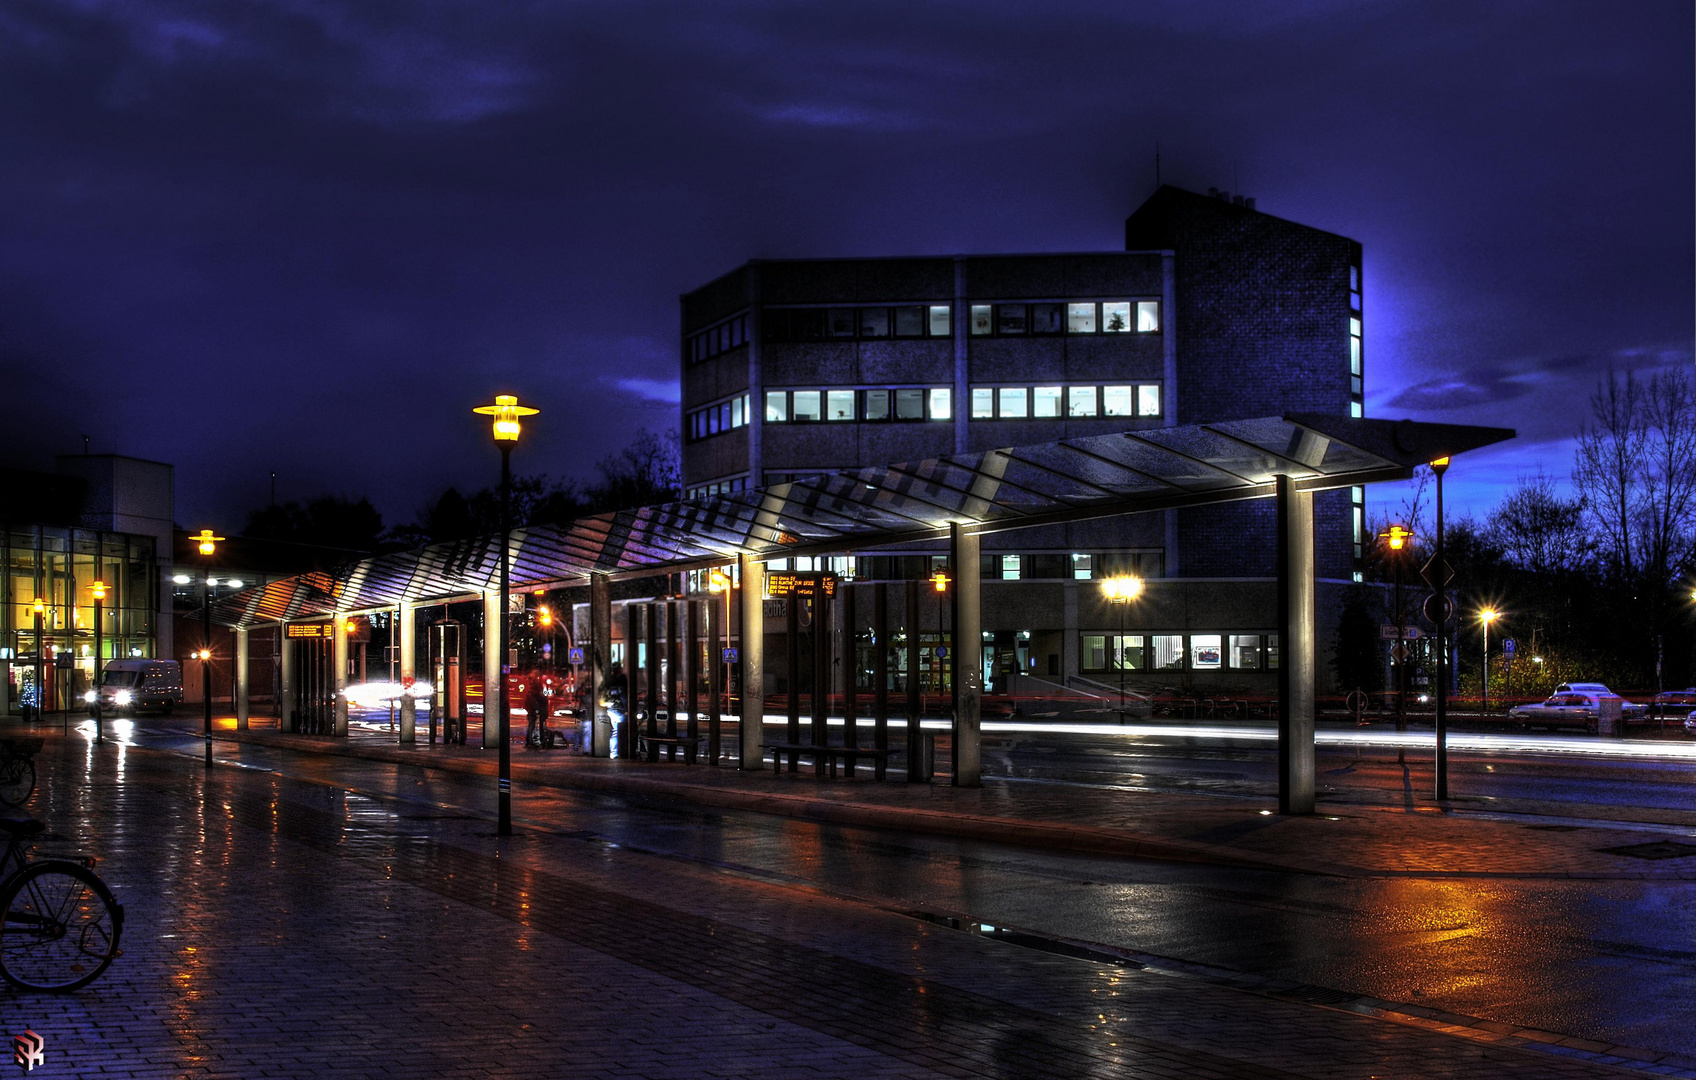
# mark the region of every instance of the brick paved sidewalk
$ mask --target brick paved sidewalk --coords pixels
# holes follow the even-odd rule
[[[859,780],[820,781],[806,769],[796,774],[748,773],[729,765],[716,767],[593,759],[565,752],[526,753],[514,748],[513,773],[520,803],[524,783],[607,792],[775,814],[834,824],[886,828],[1049,849],[1349,876],[1507,876],[1636,880],[1696,880],[1696,857],[1645,859],[1630,849],[1666,838],[1603,819],[1577,829],[1453,812],[1466,803],[1412,799],[1404,808],[1322,800],[1319,814],[1303,818],[1273,814],[1275,802],[988,778],[980,789],[954,789],[943,776],[932,784],[876,783],[864,769]],[[329,739],[258,730],[242,733],[221,730],[219,738],[293,750],[336,754],[494,776],[493,755],[476,748],[420,745],[409,749],[373,739]]]
[[[1597,1060],[1560,1056],[1486,1029],[1465,1040],[1425,1027],[1243,992],[1211,981],[1041,953],[837,899],[543,832],[497,841],[484,821],[439,820],[318,784],[232,767],[205,773],[192,758],[120,745],[92,748],[79,739],[52,739],[39,760],[43,787],[31,809],[53,829],[45,847],[70,846],[102,856],[101,871],[129,908],[124,955],[102,980],[74,996],[0,995],[7,1032],[29,1027],[48,1037],[45,1075],[140,1077],[368,1076],[799,1077],[1208,1077],[1274,1080],[1296,1077],[1568,1078],[1638,1075]]]

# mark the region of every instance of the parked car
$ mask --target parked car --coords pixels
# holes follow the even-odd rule
[[[138,713],[144,709],[155,709],[162,715],[168,715],[182,702],[183,687],[180,663],[174,660],[136,659],[115,659],[104,662],[101,684],[98,691],[102,710],[112,713]]]
[[[1509,710],[1509,719],[1525,727],[1546,727],[1552,730],[1563,727],[1578,727],[1595,734],[1599,729],[1600,701],[1603,695],[1593,691],[1569,691],[1558,691],[1542,702],[1518,705]]]
[[[1621,702],[1622,720],[1626,722],[1641,722],[1650,718],[1650,705],[1629,701],[1611,691],[1605,684],[1586,682],[1573,682],[1558,685],[1555,689],[1555,693],[1577,692],[1612,697],[1619,697]]]
[[[1657,694],[1649,705],[1652,720],[1663,723],[1669,719],[1682,722],[1684,729],[1692,735],[1696,735],[1696,687],[1679,690],[1667,690]]]

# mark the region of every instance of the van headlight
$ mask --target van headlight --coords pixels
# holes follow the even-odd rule
[[[97,700],[98,696],[97,692],[93,690],[88,690],[83,696],[83,700],[89,703],[93,703]]]
[[[118,690],[114,696],[114,700],[117,705],[128,705],[133,701],[133,696],[129,690]]]

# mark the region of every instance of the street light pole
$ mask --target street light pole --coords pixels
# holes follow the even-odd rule
[[[36,662],[35,695],[35,719],[39,722],[44,720],[44,711],[45,693],[44,680],[45,646],[43,640],[43,623],[45,611],[45,601],[38,595],[33,602],[32,608],[34,619]]]
[[[1118,608],[1120,632],[1113,651],[1116,665],[1119,670],[1119,723],[1125,723],[1126,696],[1125,678],[1126,664],[1125,660],[1126,612],[1130,602],[1141,594],[1144,582],[1135,576],[1113,576],[1102,581],[1103,594],[1107,600]]]
[[[1392,651],[1396,666],[1396,721],[1398,734],[1406,732],[1407,651],[1406,617],[1403,591],[1404,565],[1408,555],[1407,548],[1414,534],[1397,523],[1391,526],[1387,533],[1379,535],[1388,540],[1395,565],[1395,602],[1397,639]],[[1405,747],[1398,742],[1398,764],[1405,764]]]
[[[1436,477],[1436,520],[1434,572],[1431,576],[1436,580],[1436,592],[1435,711],[1436,744],[1434,761],[1435,787],[1434,795],[1437,800],[1446,800],[1448,796],[1448,768],[1446,744],[1447,722],[1447,675],[1446,606],[1447,596],[1445,580],[1446,569],[1443,479],[1450,460],[1447,456],[1432,462],[1432,468]]]
[[[1489,632],[1490,624],[1497,615],[1493,609],[1485,608],[1480,613],[1480,618],[1483,634],[1483,657],[1481,699],[1481,712],[1487,715],[1489,711],[1488,704],[1489,658]]]
[[[501,453],[501,501],[499,577],[499,601],[497,605],[499,686],[498,693],[498,791],[497,836],[512,836],[510,757],[510,686],[510,629],[509,620],[511,499],[510,454],[522,431],[519,417],[537,414],[539,410],[518,405],[516,395],[497,395],[493,405],[476,407],[473,413],[492,416],[492,435]],[[484,716],[485,733],[490,722],[486,672]]]
[[[210,663],[212,652],[210,602],[213,585],[210,558],[215,553],[215,543],[226,538],[214,535],[211,529],[204,529],[193,539],[197,541],[199,553],[208,559],[203,575],[203,645],[201,653],[204,715],[203,739],[204,743],[204,764],[207,769],[213,768],[212,725],[212,689]]]
[[[96,745],[103,744],[103,710],[101,698],[103,641],[103,603],[106,593],[104,581],[97,580],[92,583],[92,590],[94,613],[94,628],[93,691],[93,708],[96,725]]]

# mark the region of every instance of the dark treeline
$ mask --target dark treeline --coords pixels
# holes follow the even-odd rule
[[[1476,696],[1481,690],[1483,636],[1479,613],[1488,608],[1500,613],[1490,628],[1490,696],[1501,701],[1510,687],[1515,698],[1540,696],[1562,681],[1591,680],[1638,693],[1696,684],[1696,434],[1696,396],[1690,375],[1676,370],[1643,380],[1611,373],[1591,398],[1591,421],[1579,437],[1572,474],[1572,497],[1563,497],[1551,477],[1525,477],[1483,520],[1450,517],[1446,524],[1447,561],[1453,568],[1462,697]],[[1429,591],[1418,576],[1434,545],[1433,477],[1426,471],[1396,519],[1372,523],[1367,538],[1367,581],[1393,585],[1401,559],[1407,624],[1434,630],[1421,609]],[[1395,623],[1393,589],[1361,588],[1346,606],[1334,666],[1343,686],[1378,690],[1384,682],[1384,653],[1377,626]],[[1393,522],[1413,530],[1416,540],[1402,552],[1392,552],[1382,536]],[[1505,661],[1501,642],[1511,636],[1518,646],[1511,668]]]
[[[393,551],[494,532],[499,528],[500,493],[497,485],[466,493],[450,487],[417,511],[414,521],[386,529],[381,516],[368,499],[326,494],[304,503],[275,504],[249,513],[243,536],[366,553]],[[628,447],[599,461],[593,482],[553,481],[545,475],[513,477],[513,518],[515,527],[546,523],[563,523],[587,515],[679,499],[682,473],[676,441],[642,430]]]

